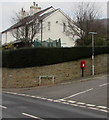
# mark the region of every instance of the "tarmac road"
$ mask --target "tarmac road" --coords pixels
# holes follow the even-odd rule
[[[76,106],[70,105],[52,101],[44,100],[36,98],[32,98],[30,97],[17,95],[7,94],[3,93],[3,105],[1,106],[3,110],[3,118],[31,118],[43,120],[44,119],[46,120],[48,118],[105,118],[107,117],[107,113],[100,111],[93,110],[85,108],[83,108]]]
[[[90,79],[90,80],[82,82],[68,83],[51,86],[34,88],[30,89],[18,89],[20,90],[11,89],[7,91],[3,92],[3,104],[4,108],[3,109],[3,117],[7,118],[14,117],[21,118],[30,117],[28,118],[34,117],[39,119],[56,118],[106,118],[109,112],[107,96],[107,89],[108,83],[107,76],[101,76],[99,77],[93,78],[93,80]]]

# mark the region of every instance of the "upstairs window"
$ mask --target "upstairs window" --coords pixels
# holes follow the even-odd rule
[[[49,23],[48,21],[48,31],[50,31],[51,25],[50,21]]]
[[[67,24],[63,23],[63,32],[67,31],[66,30],[66,25]]]
[[[58,21],[55,22],[58,23]]]

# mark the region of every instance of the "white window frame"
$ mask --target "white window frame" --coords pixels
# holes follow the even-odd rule
[[[66,32],[66,23],[63,23],[63,32]]]

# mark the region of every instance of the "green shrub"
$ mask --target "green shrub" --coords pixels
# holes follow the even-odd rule
[[[39,66],[55,64],[63,62],[71,61],[84,58],[91,57],[92,53],[92,49],[89,47],[74,47],[72,48],[29,48],[13,50],[6,50],[2,52],[2,65],[3,67],[14,68],[19,68],[30,67]],[[95,55],[100,54],[109,53],[109,52],[108,48],[104,47],[97,47],[99,48],[95,48]]]

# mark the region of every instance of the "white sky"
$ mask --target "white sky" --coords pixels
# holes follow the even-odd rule
[[[12,25],[11,19],[13,18],[11,17],[14,17],[16,12],[20,12],[19,11],[22,7],[26,10],[29,11],[29,7],[33,4],[33,2],[39,3],[38,4],[42,9],[47,7],[52,6],[55,8],[61,8],[61,10],[62,10],[71,17],[73,14],[74,9],[75,11],[75,6],[77,3],[78,2],[96,2],[96,4],[95,4],[97,9],[101,9],[100,10],[102,14],[101,13],[101,18],[106,18],[107,16],[107,1],[109,0],[0,0],[0,19],[1,17],[0,22],[0,31],[2,31],[8,28]]]

